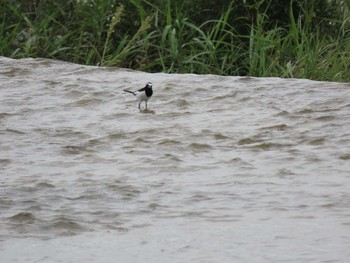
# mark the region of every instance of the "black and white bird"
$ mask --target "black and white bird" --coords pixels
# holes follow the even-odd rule
[[[153,83],[149,82],[144,87],[134,92],[129,90],[124,90],[124,91],[132,94],[136,97],[139,102],[138,108],[141,109],[141,105],[142,101],[145,101],[145,106],[147,111],[147,102],[151,97],[153,95],[152,84]]]

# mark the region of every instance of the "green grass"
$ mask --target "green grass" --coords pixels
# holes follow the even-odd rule
[[[344,18],[343,22],[337,35],[333,36],[321,33],[319,28],[312,29],[308,24],[303,24],[300,18],[296,21],[292,13],[290,14],[290,27],[286,29],[276,27],[265,32],[263,29],[267,19],[264,14],[258,15],[256,25],[252,26],[250,36],[246,36],[249,40],[249,56],[246,56],[247,60],[246,64],[249,65],[248,75],[255,76],[272,76],[302,78],[336,81],[350,81],[350,30],[345,28],[350,17]]]
[[[75,1],[43,1],[42,6],[22,6],[19,1],[5,1],[5,6],[0,13],[1,26],[0,55],[14,58],[35,57],[46,57],[83,64],[93,65],[126,67],[151,72],[214,74],[223,75],[242,75],[264,77],[287,77],[350,82],[350,17],[349,12],[350,0],[344,1],[342,11],[332,20],[327,19],[326,24],[333,28],[329,31],[325,30],[321,23],[315,25],[313,8],[303,11],[300,17],[293,13],[292,2],[289,11],[289,26],[282,26],[270,20],[267,10],[260,10],[258,5],[254,6],[255,14],[253,20],[246,17],[236,17],[233,24],[232,17],[238,9],[233,0],[219,17],[200,23],[194,21],[185,0],[180,1],[160,0],[156,1],[138,0],[124,1],[125,5],[115,5],[113,0]]]

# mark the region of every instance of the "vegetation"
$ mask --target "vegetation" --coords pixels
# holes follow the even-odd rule
[[[82,64],[125,67],[151,72],[188,73],[232,75],[291,77],[350,82],[350,0],[313,0],[309,1],[297,0],[263,1],[253,0],[219,0],[215,1],[187,0],[172,1],[168,0],[64,0],[0,0],[2,8],[0,12],[0,55],[14,58],[35,57],[44,57],[58,59]]]

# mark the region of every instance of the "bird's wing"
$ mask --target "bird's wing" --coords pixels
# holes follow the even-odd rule
[[[139,92],[144,91],[145,91],[146,87],[145,87],[143,88],[142,88],[138,90]]]

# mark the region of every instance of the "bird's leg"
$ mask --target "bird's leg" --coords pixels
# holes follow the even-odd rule
[[[140,100],[138,107],[140,111],[141,109],[141,101]]]
[[[145,102],[146,109],[147,111],[147,99]]]

